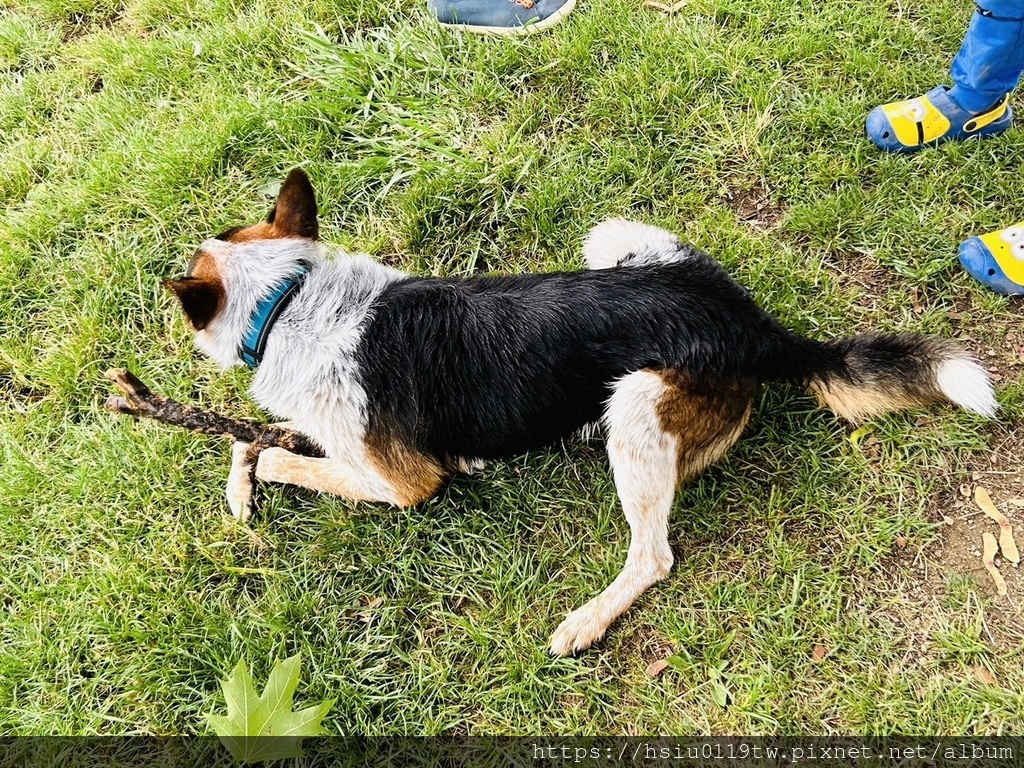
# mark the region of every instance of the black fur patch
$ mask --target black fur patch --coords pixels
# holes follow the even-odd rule
[[[356,356],[362,383],[368,397],[368,429],[444,460],[453,457],[496,459],[544,446],[601,417],[612,386],[621,376],[645,368],[669,368],[701,376],[741,375],[757,381],[778,380],[805,381],[809,372],[842,367],[837,354],[789,332],[751,300],[746,290],[732,280],[718,264],[702,254],[676,263],[567,273],[451,279],[408,278],[385,289],[372,309]]]

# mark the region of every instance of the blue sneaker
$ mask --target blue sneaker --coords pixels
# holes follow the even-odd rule
[[[958,255],[961,263],[969,273],[985,286],[997,292],[1010,296],[1024,295],[1024,221],[1005,229],[979,236],[972,237],[962,243]]]
[[[504,35],[524,35],[544,30],[558,23],[568,16],[577,0],[429,0],[428,7],[437,18],[441,26],[479,34]]]
[[[890,103],[874,108],[866,120],[867,135],[879,148],[892,153],[908,153],[947,141],[989,136],[1004,132],[1012,125],[1013,112],[1008,103],[1008,94],[986,112],[975,116],[961,108],[948,95],[949,87],[939,86],[922,96],[911,100]]]

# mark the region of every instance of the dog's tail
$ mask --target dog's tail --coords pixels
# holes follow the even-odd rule
[[[945,401],[951,402],[969,411],[992,418],[998,409],[988,374],[966,351],[951,341],[917,334],[898,334],[866,333],[850,337],[824,342],[815,342],[805,339],[790,347],[790,363],[781,367],[790,369],[771,377],[802,381],[823,406],[854,423],[888,412]],[[783,355],[776,365],[788,356]]]

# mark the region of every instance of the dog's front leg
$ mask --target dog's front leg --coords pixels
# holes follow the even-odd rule
[[[391,501],[385,494],[372,494],[366,487],[367,483],[361,483],[355,475],[327,459],[314,459],[291,453],[284,449],[275,447],[262,450],[256,458],[254,467],[249,444],[237,442],[232,446],[232,463],[227,482],[226,493],[228,504],[234,517],[241,522],[247,522],[253,511],[254,479],[269,482],[295,485],[318,491],[346,497],[356,500]]]
[[[265,450],[260,454],[256,469],[256,478],[262,481],[297,485],[311,490],[340,496],[357,501],[385,502],[400,507],[412,506],[432,497],[441,483],[442,477],[431,477],[428,482],[421,478],[419,482],[396,482],[388,478],[370,463],[362,464],[336,458],[312,458],[291,453],[283,448],[273,447]]]
[[[226,495],[229,507],[235,519],[241,522],[247,522],[252,513],[254,502],[254,481],[256,474],[254,465],[256,457],[251,456],[249,452],[252,445],[248,443],[238,441],[232,445],[232,460],[226,487]],[[296,423],[289,421],[275,424],[274,426],[289,429],[296,429]]]
[[[226,495],[229,507],[235,519],[245,523],[252,514],[254,488],[253,483],[253,468],[248,453],[250,447],[249,443],[235,442],[232,447],[232,462],[228,477],[226,489]]]

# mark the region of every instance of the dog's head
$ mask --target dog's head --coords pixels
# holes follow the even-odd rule
[[[183,278],[164,280],[164,285],[176,295],[186,316],[195,330],[197,347],[225,367],[240,363],[239,345],[258,303],[285,279],[294,273],[300,263],[319,261],[317,207],[314,190],[305,172],[298,168],[292,170],[282,185],[276,202],[265,221],[249,226],[234,227],[201,244],[190,261]]]

